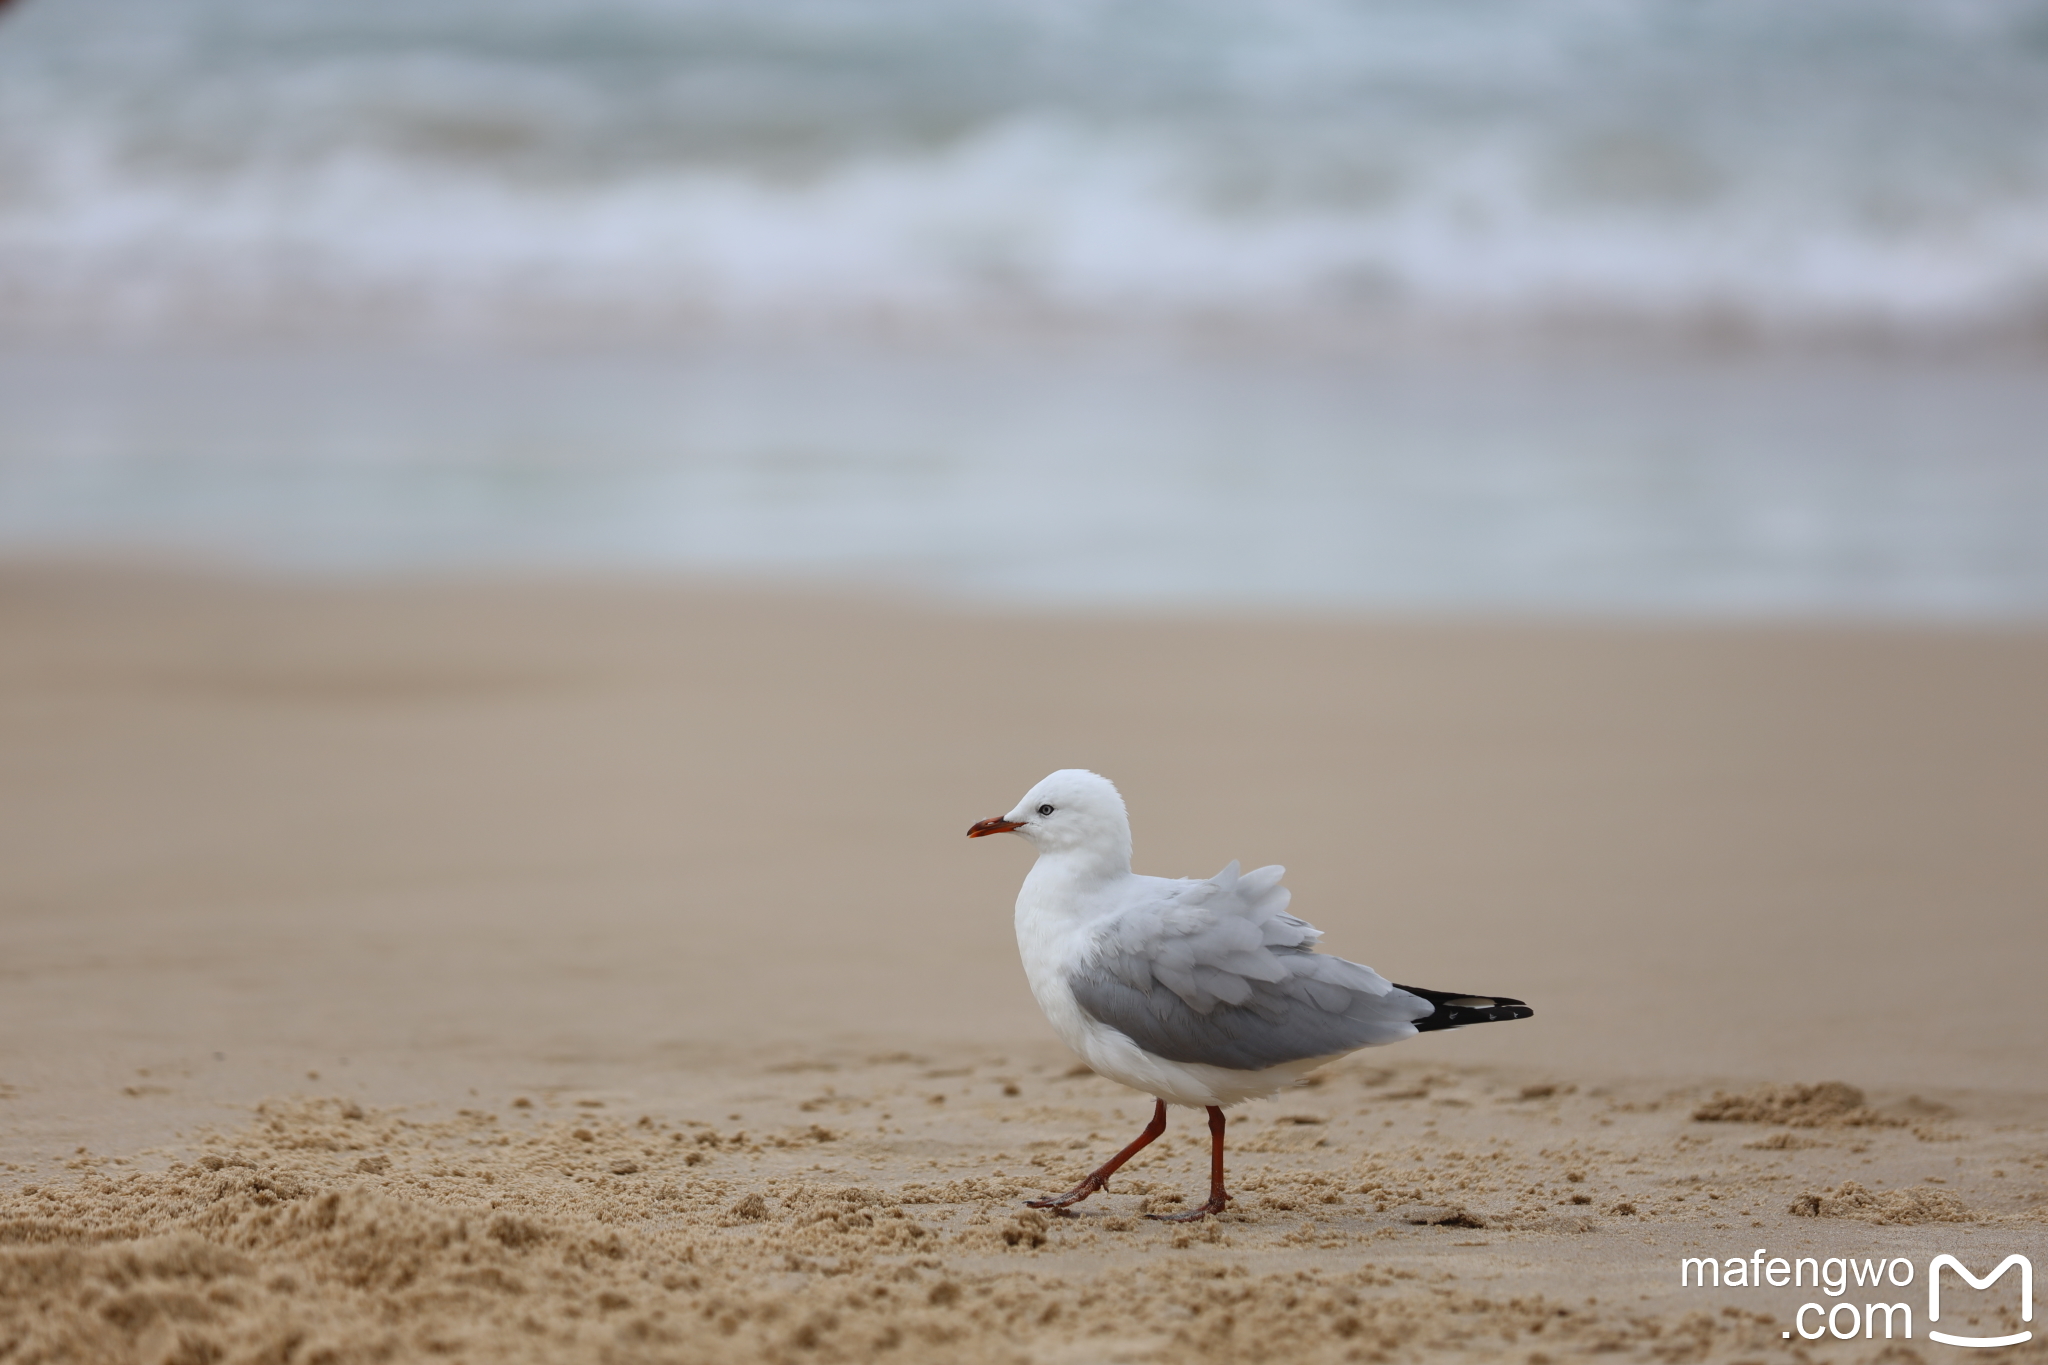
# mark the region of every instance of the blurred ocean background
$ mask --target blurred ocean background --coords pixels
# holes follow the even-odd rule
[[[616,568],[863,579],[1019,603],[1813,616],[2048,618],[2048,0],[189,0],[24,0],[0,12],[0,552],[166,552],[309,570]]]

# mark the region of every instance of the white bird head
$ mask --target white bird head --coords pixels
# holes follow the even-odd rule
[[[1007,816],[980,821],[968,830],[968,838],[1013,831],[1033,843],[1041,854],[1074,853],[1093,855],[1113,868],[1128,871],[1131,853],[1131,837],[1126,805],[1111,781],[1085,769],[1066,769],[1054,772],[1036,784]]]

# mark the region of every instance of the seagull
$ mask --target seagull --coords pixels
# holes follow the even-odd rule
[[[1147,1215],[1163,1221],[1195,1221],[1224,1212],[1224,1107],[1275,1094],[1323,1064],[1360,1048],[1397,1042],[1421,1032],[1532,1017],[1523,1001],[1394,985],[1368,967],[1315,951],[1320,931],[1286,911],[1290,898],[1280,865],[1241,874],[1235,860],[1209,880],[1151,877],[1131,871],[1132,842],[1126,805],[1112,781],[1091,771],[1065,768],[1041,780],[1008,815],[979,821],[967,831],[969,839],[1012,832],[1034,844],[1038,854],[1016,901],[1015,927],[1029,986],[1058,1036],[1096,1073],[1155,1097],[1154,1117],[1134,1141],[1063,1194],[1027,1202],[1060,1213],[1106,1187],[1112,1175],[1165,1131],[1168,1105],[1206,1108],[1211,1139],[1211,1188],[1207,1203],[1186,1212]]]

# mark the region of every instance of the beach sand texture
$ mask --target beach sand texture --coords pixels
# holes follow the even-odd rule
[[[2048,1254],[2048,1105],[2039,986],[2048,933],[2048,637],[2035,630],[1052,618],[799,593],[603,582],[283,583],[113,568],[13,565],[0,590],[0,1360],[1122,1361],[1930,1359],[1951,1347],[1782,1336],[1812,1289],[1680,1289],[1680,1257]],[[1072,1067],[1025,991],[1008,919],[1028,849],[961,835],[1055,766],[1096,767],[1125,790],[1144,872],[1207,875],[1230,859],[1289,863],[1296,910],[1326,931],[1325,947],[1405,982],[1527,998],[1538,1017],[1359,1053],[1300,1090],[1232,1116],[1231,1213],[1194,1228],[1142,1220],[1202,1194],[1206,1135],[1190,1112],[1073,1220],[1024,1211],[1134,1136],[1150,1103]],[[2040,1337],[1999,1359],[2048,1360]]]

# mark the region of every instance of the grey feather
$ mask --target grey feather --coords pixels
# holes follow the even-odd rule
[[[1092,955],[1068,980],[1077,1002],[1088,1015],[1128,1036],[1145,1051],[1170,1061],[1251,1071],[1407,1038],[1434,1008],[1431,1003],[1396,987],[1367,967],[1315,952],[1319,931],[1285,911],[1290,894],[1279,885],[1285,869],[1275,866],[1240,875],[1235,861],[1208,882],[1141,879],[1145,896],[1111,916],[1098,930]]]

